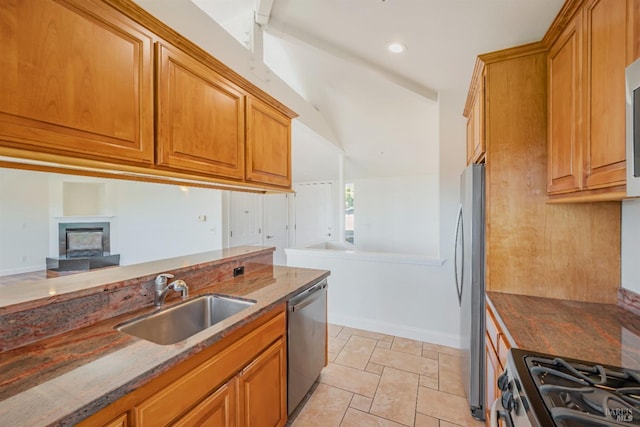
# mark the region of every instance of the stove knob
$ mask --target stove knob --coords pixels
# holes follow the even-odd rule
[[[501,402],[504,409],[508,412],[509,412],[516,409],[516,402],[511,391],[506,391],[502,393]]]
[[[498,377],[497,382],[498,388],[502,391],[507,391],[509,388],[509,380],[507,374],[505,373],[507,372],[503,373]]]

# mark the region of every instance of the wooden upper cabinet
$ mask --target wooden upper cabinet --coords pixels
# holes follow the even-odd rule
[[[548,57],[548,111],[549,115],[548,128],[548,175],[547,188],[549,193],[553,193],[579,190],[581,186],[582,166],[581,127],[581,93],[582,45],[581,16],[576,16],[567,26],[551,48]]]
[[[548,193],[557,200],[564,198],[570,201],[580,197],[584,200],[618,200],[625,196],[626,169],[625,104],[625,68],[633,51],[633,0],[586,0],[579,8],[552,45],[549,54],[549,118]]]
[[[486,150],[485,139],[485,85],[485,79],[484,68],[480,62],[477,62],[472,80],[472,84],[465,108],[464,115],[467,119],[466,130],[466,138],[467,164],[479,163],[484,159]]]
[[[244,178],[244,110],[245,96],[241,89],[221,76],[212,69],[177,48],[167,44],[156,43],[157,90],[157,157],[156,161],[158,165],[198,173],[240,179]]]
[[[626,1],[616,0],[594,0],[586,4],[584,12],[586,42],[586,66],[585,139],[585,187],[589,189],[625,184],[626,179],[625,88],[625,81],[627,26],[627,8]]]
[[[0,26],[2,30],[2,52],[0,62],[0,146],[74,157],[138,164],[153,164],[153,69],[151,33],[113,8],[92,0],[21,0],[0,2]]]
[[[246,112],[246,180],[253,182],[287,187],[291,186],[291,120],[287,116],[261,101],[252,97],[247,97]]]
[[[468,121],[467,128],[467,138],[471,140],[469,148],[471,156],[470,157],[468,163],[479,163],[484,157],[486,148],[485,148],[484,125],[484,109],[485,105],[484,88],[483,82],[478,89]]]
[[[631,2],[630,13],[630,25],[628,35],[628,46],[629,56],[627,60],[627,66],[636,59],[640,58],[640,1],[636,1]]]

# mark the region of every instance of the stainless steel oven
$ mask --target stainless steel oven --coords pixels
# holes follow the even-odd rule
[[[628,369],[518,349],[511,349],[504,374],[498,379],[498,386],[501,391],[501,397],[494,402],[491,408],[490,426],[502,425],[518,427],[539,426],[587,427],[592,426],[627,426],[640,425],[640,371]]]

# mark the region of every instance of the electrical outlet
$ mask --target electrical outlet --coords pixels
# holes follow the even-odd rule
[[[236,277],[244,274],[244,266],[240,266],[233,269],[233,277]]]

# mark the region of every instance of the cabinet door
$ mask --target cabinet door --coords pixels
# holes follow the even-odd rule
[[[581,38],[581,16],[579,13],[567,26],[559,38],[550,49],[548,60],[548,76],[549,80],[548,107],[549,120],[548,127],[548,176],[547,189],[549,193],[557,193],[580,190],[582,180],[582,173],[581,90],[582,49]]]
[[[485,153],[484,122],[484,85],[482,82],[478,88],[474,98],[474,102],[469,115],[467,123],[467,164],[478,163],[484,157]]]
[[[291,143],[290,139],[291,129],[290,119],[288,117],[262,102],[254,98],[248,97],[246,111],[247,128],[246,147],[246,179],[249,181],[286,187],[290,187],[291,181]]]
[[[2,52],[0,62],[0,145],[10,147],[71,157],[144,164],[153,163],[153,80],[152,35],[138,24],[101,2],[90,0],[83,1],[22,0],[0,2],[0,25],[2,29]]]
[[[503,369],[498,360],[498,357],[490,346],[486,344],[485,349],[486,371],[485,370],[486,390],[485,414],[487,421],[489,418],[489,412],[492,404],[500,395],[500,391],[497,386],[497,377],[501,374]]]
[[[627,2],[620,0],[592,0],[585,7],[586,68],[585,137],[585,167],[586,187],[590,189],[625,184],[626,176],[625,92],[625,77],[627,34]]]
[[[190,411],[172,426],[179,427],[231,427],[236,426],[236,386],[237,380],[235,377]]]
[[[239,376],[240,418],[239,425],[250,427],[269,427],[284,426],[287,418],[286,383],[286,346],[284,338],[280,338],[243,370]]]
[[[469,117],[467,118],[466,131],[467,155],[467,165],[474,163],[475,152],[474,148],[475,144],[475,138],[474,140],[475,132],[475,123],[474,110],[472,107]]]
[[[242,179],[244,175],[244,94],[240,89],[208,67],[173,46],[157,43],[156,47],[157,77],[157,163],[161,166],[228,178]]]

